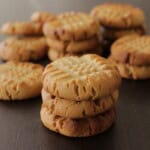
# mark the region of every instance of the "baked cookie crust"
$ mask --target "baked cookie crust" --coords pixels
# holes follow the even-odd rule
[[[120,62],[121,63],[126,63],[132,65],[150,65],[150,36],[146,35],[142,36],[136,35],[129,35],[131,36],[126,36],[121,38],[114,42],[111,48],[111,57],[115,60]]]
[[[43,25],[39,22],[7,22],[9,23],[5,23],[1,28],[1,32],[2,34],[11,35],[41,35],[43,34],[42,27]]]
[[[116,113],[114,108],[100,115],[97,115],[97,116],[84,119],[71,119],[53,115],[54,114],[51,114],[49,109],[44,105],[43,104],[40,113],[42,122],[44,126],[51,130],[55,132],[57,132],[63,135],[71,137],[86,137],[95,135],[103,132],[107,130],[111,127],[114,122],[116,118]]]
[[[78,101],[85,100],[93,100],[110,95],[114,90],[118,89],[121,83],[121,78],[117,69],[114,65],[109,63],[109,61],[97,55],[93,54],[88,54],[80,57],[74,56],[69,57],[65,57],[55,61],[47,66],[43,74],[43,85],[44,89],[50,93],[53,93],[54,96],[70,100],[74,100]]]
[[[47,45],[46,39],[43,37],[16,37],[12,38],[9,38],[0,43],[0,58],[6,61],[12,60],[19,61],[35,61],[40,59],[46,56],[48,46]]]
[[[42,94],[43,104],[47,106],[51,111],[52,114],[68,118],[77,119],[81,118],[85,118],[97,115],[103,113],[116,106],[116,104],[118,100],[118,94],[119,94],[118,90],[114,91],[110,96],[104,97],[100,99],[94,100],[96,101],[72,101],[55,97],[51,94],[49,94],[46,90],[42,89]]]
[[[99,25],[98,21],[94,19],[94,18],[89,15],[84,13],[79,13],[71,12],[69,13],[65,13],[58,15],[56,19],[53,20],[45,23],[44,28],[43,26],[43,31],[45,35],[46,36],[50,38],[64,41],[68,41],[73,40],[75,41],[88,39],[98,34],[99,32]]]
[[[128,4],[114,3],[105,3],[100,5],[99,5],[94,8],[91,12],[92,16],[96,17],[99,21],[101,25],[108,27],[124,29],[127,28],[131,28],[140,26],[144,24],[145,23],[145,19],[144,14],[142,10],[138,8]]]
[[[3,64],[0,64],[0,100],[22,100],[27,99],[38,96],[40,95],[42,86],[42,76],[43,68],[41,65],[29,63],[15,62],[11,61]]]

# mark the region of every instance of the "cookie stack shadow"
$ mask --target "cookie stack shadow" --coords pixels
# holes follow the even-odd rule
[[[44,125],[51,130],[70,137],[86,137],[95,135],[103,132],[107,130],[111,127],[114,122],[116,118],[116,106],[118,98],[118,89],[121,83],[121,79],[118,71],[115,66],[110,64],[107,60],[97,55],[93,54],[89,54],[79,57],[73,56],[69,57],[65,57],[55,61],[47,66],[43,74],[43,84],[42,95],[43,103],[41,109],[41,119]]]
[[[48,56],[51,61],[53,61],[59,58],[66,56],[71,56],[73,55],[80,56],[84,54],[90,53],[101,54],[102,50],[100,46],[100,32],[98,22],[89,15],[84,13],[83,13],[67,12],[69,13],[64,13],[57,16],[57,18],[53,20],[46,23],[45,24],[43,29],[44,33],[47,38],[47,42],[49,46]]]

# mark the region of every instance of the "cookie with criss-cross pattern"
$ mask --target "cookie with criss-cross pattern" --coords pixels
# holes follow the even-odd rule
[[[65,57],[55,61],[47,65],[43,73],[43,78],[42,101],[42,105],[40,113],[42,122],[44,126],[53,131],[71,137],[86,137],[95,135],[101,133],[106,130],[109,129],[115,120],[116,116],[115,109],[117,103],[118,97],[118,90],[121,82],[121,78],[119,73],[114,63],[110,63],[110,61],[103,58],[95,54],[88,54],[80,57],[76,56]]]
[[[105,3],[100,5],[99,5],[94,8],[91,13],[91,14],[97,18],[102,25],[108,27],[120,29],[119,28],[125,29],[123,28],[129,28],[138,27],[144,24],[145,23],[145,19],[144,14],[142,10],[138,8],[128,4],[114,3]]]
[[[15,62],[11,61],[13,62],[8,62],[4,64],[0,64],[0,99],[3,100],[21,100],[31,98],[37,96],[39,96],[41,91],[42,85],[42,76],[43,68],[41,65],[29,63]]]
[[[7,22],[9,23],[5,23],[1,28],[1,32],[2,34],[11,35],[41,35],[43,34],[42,30],[42,26],[44,26],[39,22]]]
[[[72,12],[68,13],[64,13],[59,15],[53,20],[45,23],[43,30],[45,35],[50,38],[54,39],[58,39],[64,41],[68,41],[73,40],[77,41],[78,40],[84,40],[92,37],[98,34],[99,32],[99,25],[98,21],[93,18],[93,17],[89,15],[84,13],[79,13]]]
[[[63,98],[65,99],[78,101],[87,100],[95,100],[95,99],[104,97],[109,95],[117,89],[119,88],[121,81],[121,79],[118,71],[116,67],[107,60],[94,54],[88,54],[80,57],[75,56],[67,57],[62,58],[56,61],[55,61],[47,66],[43,74],[43,86],[45,90],[57,97]]]
[[[141,36],[137,35],[134,35],[130,36],[126,36],[119,39],[115,42],[114,43],[111,48],[111,58],[112,58],[119,62],[128,64],[133,65],[150,65],[150,37],[149,35]]]
[[[12,60],[21,61],[35,61],[40,59],[46,56],[48,46],[47,45],[46,39],[43,37],[11,37],[13,38],[9,38],[0,43],[0,58],[6,61]]]

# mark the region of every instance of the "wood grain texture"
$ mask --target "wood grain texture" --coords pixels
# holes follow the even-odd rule
[[[93,137],[77,139],[69,138],[60,135],[52,132],[44,128],[40,120],[40,116],[39,114],[41,102],[41,98],[36,98],[29,101],[15,102],[4,102],[0,101],[0,150],[67,150],[89,150],[93,149],[112,150],[149,150],[150,148],[150,105],[150,80],[141,81],[123,80],[117,110],[118,117],[116,122],[114,126],[108,131],[102,134]],[[28,1],[22,0],[12,0],[14,1],[6,0],[2,0],[0,7],[0,15],[1,13],[0,25],[7,21],[20,20],[28,19],[30,15],[35,10],[45,10],[54,12],[59,12],[73,10],[89,11],[93,6],[100,3],[105,1],[95,0],[75,0],[53,0],[49,1],[33,0]],[[150,25],[150,19],[149,6],[150,2],[147,0],[122,0],[122,2],[129,2],[143,8],[146,14],[148,24]],[[46,61],[42,61],[39,63],[45,64],[48,62]]]

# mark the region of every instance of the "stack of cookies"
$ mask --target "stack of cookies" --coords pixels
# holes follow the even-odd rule
[[[46,22],[43,28],[44,33],[47,38],[47,42],[49,46],[49,50],[48,55],[49,59],[53,61],[59,58],[66,56],[76,55],[79,56],[88,53],[94,53],[98,54],[101,53],[100,42],[100,37],[99,26],[98,22],[89,15],[84,13],[79,13],[72,12],[68,13],[64,13],[59,15],[54,19],[48,22]]]
[[[122,77],[132,79],[146,79],[150,78],[150,36],[129,35],[131,36],[126,36],[119,39],[115,42],[114,43],[111,48],[111,54],[109,59],[113,60],[118,68],[120,73]]]
[[[92,16],[93,16],[98,19],[100,23],[102,26],[102,30],[103,38],[104,42],[109,44],[110,45],[117,39],[124,36],[128,35],[135,34],[135,33],[141,35],[145,34],[145,20],[143,11],[140,9],[128,4],[112,3],[105,3],[95,7],[91,12]]]
[[[1,41],[0,48],[0,58],[3,60],[7,61],[11,60],[24,61],[34,61],[38,60],[42,58],[46,55],[47,49],[47,43],[45,37],[41,34],[43,34],[42,30],[44,19],[47,19],[49,20],[55,17],[51,14],[39,12],[40,13],[34,13],[31,18],[33,20],[29,22],[10,22],[3,25],[1,29],[1,33],[5,35],[14,35],[14,37],[8,38],[2,42]]]
[[[67,136],[74,137],[85,137],[95,135],[107,130],[113,123],[115,121],[116,115],[115,109],[118,98],[118,89],[121,82],[121,78],[118,71],[114,65],[113,65],[107,60],[97,55],[93,54],[89,54],[79,57],[75,56],[65,57],[55,61],[48,65],[45,69],[43,76],[43,84],[42,95],[43,103],[41,109],[41,119],[44,125],[51,130]]]

